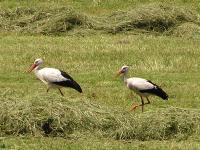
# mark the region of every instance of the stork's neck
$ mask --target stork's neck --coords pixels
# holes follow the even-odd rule
[[[127,84],[127,72],[126,72],[122,75],[122,79],[125,84]]]
[[[41,68],[41,66],[39,65],[35,67],[33,71],[34,71],[35,74],[37,74],[37,73]]]

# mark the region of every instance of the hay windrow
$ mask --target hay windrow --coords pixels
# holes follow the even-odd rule
[[[173,30],[169,33],[175,36],[182,37],[194,38],[195,37],[200,37],[200,26],[191,22],[186,22],[188,23],[184,23],[180,25],[173,29]]]
[[[87,17],[76,12],[71,8],[66,7],[62,7],[62,8],[53,9],[49,9],[45,10],[37,8],[18,8],[14,10],[5,10],[1,11],[0,15],[1,17],[1,26],[2,30],[12,31],[16,31],[35,34],[44,34],[49,35],[54,34],[58,34],[69,31],[76,27],[86,25],[87,21]]]
[[[154,4],[143,5],[137,8],[127,11],[118,11],[106,16],[98,16],[100,17],[86,15],[73,9],[68,7],[64,7],[53,9],[27,8],[17,8],[13,10],[1,10],[0,15],[1,16],[0,20],[1,24],[0,26],[0,30],[33,34],[58,35],[63,34],[67,34],[75,29],[80,29],[79,31],[83,34],[85,29],[88,33],[88,29],[96,31],[100,31],[106,33],[117,33],[131,31],[143,32],[158,33],[162,34],[166,32],[168,33],[179,26],[185,23],[189,22],[199,26],[199,16],[196,12],[183,7],[171,6],[160,4],[156,4],[152,3]]]
[[[78,100],[70,100],[64,99],[60,101],[56,101],[51,97],[45,96],[42,98],[37,96],[30,101],[27,100],[9,99],[1,102],[0,123],[0,130],[1,136],[13,135],[17,136],[22,135],[30,135],[36,136],[40,135],[47,136],[60,136],[65,138],[76,135],[76,133],[83,134],[89,132],[98,136],[109,137],[119,140],[126,140],[135,139],[144,141],[145,140],[166,140],[175,138],[186,139],[194,134],[198,134],[200,131],[199,125],[200,121],[200,112],[197,110],[191,110],[175,108],[170,108],[148,111],[144,113],[131,113],[125,110],[107,108],[95,103],[90,102],[86,99]],[[44,99],[49,99],[46,101],[42,100]]]
[[[180,24],[187,22],[192,22],[197,23],[198,17],[199,16],[192,11],[185,8],[178,7],[174,6],[168,6],[160,4],[151,4],[149,5],[145,5],[143,6],[127,12],[125,13],[121,13],[113,15],[112,15],[108,18],[112,19],[117,20],[117,22],[115,26],[111,29],[111,32],[118,33],[116,32],[127,31],[136,29],[140,29],[148,31],[153,31],[162,33],[169,30],[174,27]]]

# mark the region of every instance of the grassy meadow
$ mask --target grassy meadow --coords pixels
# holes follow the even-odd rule
[[[143,0],[139,2],[135,0],[89,0],[81,1],[77,0],[45,1],[28,1],[24,0],[20,1],[0,1],[0,23],[0,100],[0,149],[130,149],[199,149],[200,117],[200,89],[199,85],[200,55],[200,46],[199,42],[200,36],[199,18],[200,8],[197,1],[187,1],[183,0],[171,1]],[[125,87],[121,79],[115,76],[118,69],[124,65],[130,65],[129,76],[146,78],[160,85],[169,94],[169,101],[164,101],[157,97],[150,97],[151,104],[144,107],[144,114],[139,107],[135,112],[129,112],[132,102],[140,103],[140,98]],[[45,66],[58,68],[67,72],[80,84],[83,90],[82,95],[72,89],[63,89],[64,97],[60,95],[59,91],[51,89],[47,94],[45,85],[38,80],[33,73],[29,74],[27,70],[36,58],[43,58]],[[150,11],[157,20],[161,19],[161,25],[154,21],[148,20],[150,26],[146,26],[146,22],[139,22],[140,18],[134,19],[144,7],[146,12]],[[154,11],[152,8],[160,4],[167,5],[167,10],[174,6],[173,12],[163,18],[169,22],[163,21],[160,14],[153,14],[161,9],[164,14],[162,7]],[[63,25],[62,10],[63,5],[77,11],[72,19],[64,18],[65,28],[57,29]],[[53,131],[49,134],[45,134],[42,125],[52,119],[51,127]],[[173,17],[176,12],[182,15],[182,19]],[[75,26],[72,20],[77,18]],[[139,17],[148,18],[144,14]],[[49,22],[49,18],[53,20],[56,22]],[[70,10],[68,15],[75,12]],[[191,10],[186,12],[184,8]],[[112,15],[120,15],[113,18]],[[133,18],[128,18],[133,14]],[[57,16],[61,18],[56,20]],[[52,12],[55,8],[56,12]]]

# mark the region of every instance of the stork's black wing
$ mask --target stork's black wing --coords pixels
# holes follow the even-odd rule
[[[82,90],[80,86],[70,75],[63,71],[60,71],[62,76],[65,78],[66,78],[66,80],[57,82],[53,82],[53,84],[54,84],[65,87],[69,87],[74,89],[81,93],[82,93]]]

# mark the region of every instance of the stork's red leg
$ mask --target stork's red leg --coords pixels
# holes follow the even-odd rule
[[[142,104],[138,105],[133,103],[130,110],[131,111],[135,110],[137,107],[142,106],[142,113],[144,110],[144,105],[149,104],[150,104],[150,102],[148,98],[149,97],[146,97],[147,101],[147,103],[144,103],[144,100],[142,96],[141,97],[140,95]]]
[[[139,105],[138,105],[134,103],[133,103],[130,110],[131,111],[135,110]]]
[[[141,100],[142,104],[139,106],[142,106],[142,113],[144,110],[144,106],[145,104],[143,99],[141,95],[140,98],[141,96]]]
[[[150,99],[149,101],[148,97],[146,97],[147,101],[146,105],[147,104],[150,104]]]
[[[147,101],[147,103],[144,103],[143,97],[141,95],[141,102],[143,103],[138,106],[142,106],[142,113],[144,110],[144,105],[149,104],[150,104],[150,102],[148,98],[149,97],[146,97]]]
[[[62,96],[64,96],[64,94],[62,92],[60,88],[58,88]]]
[[[136,109],[139,105],[134,103],[132,103],[132,105],[130,109],[130,111],[132,111]],[[131,92],[130,96],[133,97],[133,93]]]

